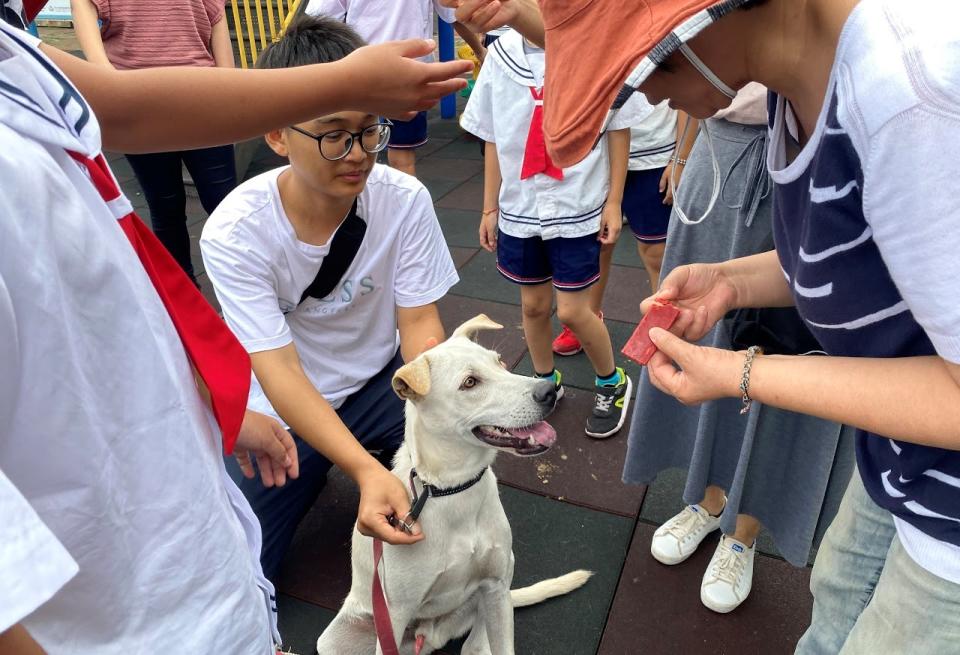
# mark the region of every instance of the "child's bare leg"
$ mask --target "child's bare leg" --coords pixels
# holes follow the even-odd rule
[[[648,243],[637,241],[638,252],[650,279],[651,289],[655,292],[659,286],[659,281],[665,249],[665,242],[657,243]]]
[[[540,285],[521,285],[522,322],[524,333],[531,356],[535,372],[542,375],[548,375],[553,372],[554,366],[552,347],[552,331],[550,319],[552,311],[553,297],[553,285],[548,282]]]
[[[589,288],[590,300],[590,309],[596,314],[601,314],[603,299],[609,276],[615,244],[605,244],[601,246],[600,255],[600,276],[597,282]]]
[[[590,289],[572,292],[557,290],[557,310],[559,319],[573,330],[580,341],[598,376],[607,377],[615,373],[615,365],[611,341],[607,330],[603,322],[590,307]]]
[[[415,167],[416,159],[416,155],[415,150],[411,149],[392,148],[388,148],[388,162],[391,167],[414,176],[416,175]]]

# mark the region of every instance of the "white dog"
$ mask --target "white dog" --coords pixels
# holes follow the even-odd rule
[[[557,399],[554,383],[509,373],[496,354],[470,340],[478,330],[503,327],[481,314],[460,326],[447,341],[433,348],[398,370],[393,379],[394,391],[407,400],[405,441],[395,457],[393,473],[406,483],[415,469],[416,495],[423,497],[426,484],[435,492],[418,517],[427,538],[411,546],[385,546],[381,574],[395,639],[403,655],[413,655],[415,636],[421,637],[424,655],[470,631],[462,651],[463,655],[514,654],[514,607],[529,605],[569,592],[584,584],[592,573],[577,571],[511,592],[514,565],[511,530],[500,501],[495,475],[489,469],[499,450],[522,456],[541,455],[556,441],[556,432],[543,420],[553,409]],[[374,630],[371,585],[373,573],[373,541],[354,530],[352,541],[352,587],[339,613],[316,642],[319,655],[372,655],[381,652]]]

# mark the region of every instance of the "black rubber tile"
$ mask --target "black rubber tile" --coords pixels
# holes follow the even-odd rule
[[[327,484],[317,501],[300,525],[285,559],[279,578],[278,589],[297,598],[334,611],[338,610],[350,587],[350,542],[360,494],[353,482],[343,474],[334,469],[329,476]]]
[[[455,265],[458,270],[466,264],[478,252],[477,248],[451,246],[449,249]]]
[[[504,326],[502,330],[481,331],[478,335],[478,341],[481,345],[499,352],[503,361],[510,368],[526,353],[526,346],[520,322],[520,311],[518,306],[492,302],[453,294],[449,294],[438,302],[438,308],[445,330],[448,335],[462,323],[479,314],[483,313]]]
[[[439,150],[449,145],[454,140],[451,138],[445,138],[441,136],[434,136],[433,133],[428,131],[429,139],[427,143],[416,149],[417,158],[419,163],[419,161],[428,157]]]
[[[562,372],[564,385],[592,391],[595,384],[596,373],[585,353],[581,351],[576,355],[563,357],[555,356],[555,367]],[[606,319],[605,323],[610,334],[616,365],[623,367],[633,380],[635,389],[640,373],[640,367],[636,364],[622,355],[621,350],[624,344],[635,329],[636,325]],[[516,368],[517,373],[529,375],[533,374],[532,362],[528,353]],[[555,315],[552,320],[553,336],[559,333],[560,324]]]
[[[482,250],[460,271],[461,281],[451,290],[455,294],[520,306],[520,291],[518,285],[508,281],[496,269],[496,255]]]
[[[433,153],[435,157],[454,159],[467,159],[482,160],[482,155],[480,146],[480,142],[473,137],[462,133],[459,137],[455,139],[449,144]]]
[[[469,159],[451,159],[432,156],[426,156],[418,159],[416,166],[417,177],[422,181],[426,178],[463,181],[483,172],[483,160]]]
[[[435,203],[437,207],[441,207],[474,211],[478,213],[482,210],[483,192],[483,174],[476,174],[439,199],[435,198]]]
[[[293,653],[297,655],[314,655],[316,651],[316,643],[319,636],[335,616],[335,612],[301,600],[289,595],[280,593],[277,598],[278,620],[280,634],[283,641],[282,651]]]
[[[128,182],[136,180],[133,170],[128,160],[125,156],[121,156],[114,159],[109,160],[109,164],[112,172],[122,187]]]
[[[629,426],[629,417],[620,433],[606,440],[596,440],[584,435],[584,424],[593,404],[593,394],[570,387],[556,409],[547,420],[556,429],[558,436],[557,443],[546,453],[534,458],[515,457],[508,454],[499,454],[494,468],[501,482],[542,495],[632,518],[639,513],[645,488],[624,484],[621,480]]]
[[[190,238],[190,247],[191,259],[195,275],[204,272],[204,266],[200,249],[199,242],[203,227],[206,221],[205,215],[202,219],[196,220],[192,223],[188,223],[188,231]]]
[[[635,326],[640,320],[639,306],[640,302],[651,294],[649,279],[644,269],[613,265],[611,268],[610,277],[604,293],[602,308],[606,319],[631,323]]]
[[[670,469],[661,473],[652,484],[648,487],[640,515],[641,520],[651,523],[655,528],[668,520],[682,510],[685,505],[682,496],[685,484],[686,476],[686,470]],[[772,538],[764,529],[757,537],[757,548],[759,552],[779,558],[779,554]]]
[[[624,223],[623,230],[614,250],[613,263],[617,265],[639,268],[644,268],[637,251],[636,240],[632,235],[628,226]]]
[[[430,193],[431,199],[435,202],[444,197],[463,183],[463,180],[449,179],[440,178],[432,176],[420,176],[419,165],[418,163],[418,177]]]
[[[428,129],[430,138],[456,139],[462,135],[464,131],[460,128],[458,118],[450,119],[444,119],[439,117],[439,112],[437,112],[436,117],[428,121]]]
[[[480,210],[466,210],[437,207],[436,213],[448,245],[475,248],[480,246],[478,233],[480,218]]]
[[[736,653],[742,655],[786,655],[793,652],[796,643],[809,623],[812,599],[808,591],[809,569],[798,569],[780,560],[760,555],[756,559],[751,596],[737,609],[729,615],[717,614],[703,606],[700,600],[700,582],[716,544],[716,537],[706,540],[695,555],[681,565],[665,566],[656,561],[648,554],[654,527],[641,523],[637,528],[610,613],[598,655],[655,655]]]

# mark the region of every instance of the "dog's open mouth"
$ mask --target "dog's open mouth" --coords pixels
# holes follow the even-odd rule
[[[473,429],[473,433],[478,439],[487,444],[499,448],[506,448],[514,450],[516,454],[527,456],[538,455],[546,451],[555,443],[557,435],[553,427],[543,420],[534,424],[520,428],[508,428],[489,425],[479,426]]]

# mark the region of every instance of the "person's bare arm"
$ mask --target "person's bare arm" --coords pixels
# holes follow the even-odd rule
[[[475,33],[484,33],[494,29],[508,25],[539,46],[544,46],[544,29],[542,17],[536,0],[440,0],[444,6],[456,8],[456,19]]]
[[[233,46],[230,38],[228,24],[224,15],[212,27],[210,49],[217,67],[222,68],[235,68],[235,63]]]
[[[686,163],[697,137],[699,124],[697,120],[681,111],[677,111],[676,142],[674,153],[661,178],[659,189],[664,196],[663,203],[667,205],[673,205],[673,194],[669,178],[673,177],[673,187],[679,187]],[[686,138],[683,137],[686,130]]]
[[[251,359],[254,372],[267,397],[277,412],[296,434],[340,468],[357,483],[361,491],[361,500],[358,515],[358,529],[364,534],[378,537],[393,544],[412,543],[423,537],[410,535],[389,525],[387,518],[394,514],[403,518],[409,510],[409,498],[403,484],[366,451],[348,429],[328,402],[309,380],[303,370],[295,346],[291,343],[281,348],[253,353]]]
[[[443,342],[445,336],[443,326],[439,316],[436,304],[433,303],[417,307],[397,307],[397,321],[401,344],[401,354],[405,362],[411,361],[426,349],[426,344]]]
[[[598,237],[602,244],[614,244],[618,240],[623,222],[622,205],[624,189],[628,166],[630,146],[630,128],[626,128],[607,132],[609,158],[610,186],[603,212],[600,233]]]
[[[131,153],[188,149],[233,143],[261,136],[274,129],[340,110],[349,109],[398,118],[410,118],[415,111],[428,109],[442,97],[463,88],[467,82],[458,76],[472,68],[470,62],[424,63],[411,59],[434,51],[432,41],[411,40],[364,47],[337,62],[277,70],[245,70],[198,67],[154,68],[120,72],[87,62],[45,44],[40,47],[59,66],[89,102],[100,123],[104,148]]]
[[[113,68],[106,54],[98,22],[99,18],[97,9],[91,0],[71,0],[71,13],[74,30],[86,59],[91,63]]]
[[[456,32],[472,50],[481,62],[485,59],[486,50],[477,34],[458,21],[453,24]]]
[[[21,624],[17,624],[0,634],[0,655],[45,655],[45,652]]]
[[[502,182],[502,177],[495,143],[488,142],[484,143],[484,172],[483,203],[479,234],[480,245],[489,252],[495,252],[497,243],[497,230],[499,214],[499,194]]]

